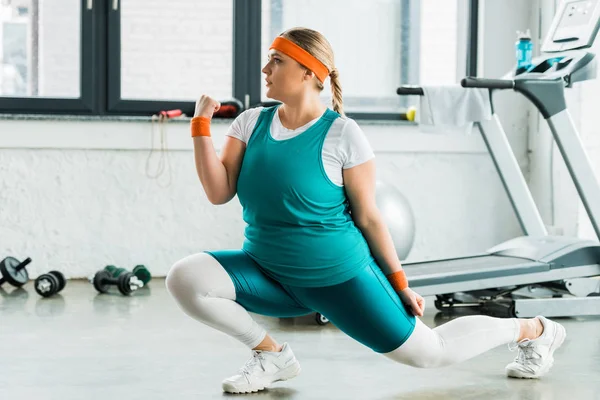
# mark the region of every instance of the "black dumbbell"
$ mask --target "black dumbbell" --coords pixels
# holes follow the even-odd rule
[[[66,285],[66,281],[64,276],[61,272],[57,271],[51,271],[46,274],[40,275],[35,281],[34,286],[36,291],[40,296],[45,297],[49,297],[63,290]]]
[[[105,270],[100,270],[94,276],[92,282],[96,290],[102,293],[107,293],[111,285],[116,285],[121,293],[124,295],[128,295],[137,290],[143,286],[143,282],[142,282],[130,272],[126,272],[119,275],[118,278],[113,278],[109,272]]]
[[[0,286],[6,282],[16,287],[20,287],[27,283],[29,279],[28,273],[25,267],[31,262],[31,258],[28,258],[21,262],[20,262],[15,258],[11,257],[7,257],[0,262],[0,273],[2,276],[0,279]]]
[[[151,275],[148,269],[143,265],[137,265],[131,272],[140,280],[141,280],[145,286],[151,279]],[[111,274],[112,278],[117,278],[121,274],[128,271],[123,268],[119,268],[113,265],[107,265],[104,269]]]
[[[330,322],[329,319],[320,313],[317,312],[315,315],[315,319],[318,325],[326,325]]]

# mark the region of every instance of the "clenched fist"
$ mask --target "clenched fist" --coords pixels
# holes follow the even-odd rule
[[[219,102],[203,94],[197,102],[196,101],[195,112],[194,117],[203,117],[212,118],[213,114],[218,111],[221,105]]]
[[[406,288],[398,293],[403,303],[410,307],[412,313],[416,316],[423,316],[424,311],[425,307],[425,302],[423,298],[418,294],[410,289],[411,288]]]

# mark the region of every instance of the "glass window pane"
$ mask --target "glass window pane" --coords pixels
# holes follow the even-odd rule
[[[23,97],[45,97],[76,98],[80,97],[80,72],[81,4],[80,0],[12,0],[0,2],[0,96]]]
[[[467,14],[468,6],[466,1],[456,0],[421,0],[420,43],[419,49],[420,55],[419,81],[414,83],[425,85],[439,85],[456,83],[463,77],[466,71]],[[465,21],[463,24],[458,21]]]
[[[457,53],[458,5],[462,0],[331,0],[327,1],[313,0],[262,0],[262,59],[265,64],[268,47],[274,38],[287,29],[297,26],[307,27],[323,33],[334,49],[336,66],[340,72],[345,112],[396,112],[406,106],[406,97],[401,97],[396,94],[397,87],[402,84],[455,83]],[[331,95],[327,80],[322,97],[324,102],[330,104]],[[411,49],[409,57],[402,57],[402,48],[411,42],[416,48]],[[268,100],[265,96],[266,90],[262,84],[262,100]],[[423,25],[432,32],[423,33]],[[416,13],[414,7],[422,7]],[[331,23],[333,15],[336,23]],[[420,15],[420,20],[413,15]],[[421,80],[419,74],[426,79]],[[408,14],[403,18],[403,12]]]
[[[233,9],[233,2],[208,0],[184,1],[175,2],[167,6],[164,1],[152,0],[121,0],[121,98],[142,100],[172,100],[195,101],[203,92],[217,99],[232,98]]]

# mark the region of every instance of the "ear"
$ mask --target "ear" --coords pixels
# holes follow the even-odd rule
[[[307,81],[311,80],[316,75],[310,70],[306,69],[303,78],[306,82]]]

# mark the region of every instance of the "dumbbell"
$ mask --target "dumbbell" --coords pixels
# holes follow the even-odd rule
[[[132,273],[140,280],[146,285],[151,279],[151,275],[148,269],[143,265],[138,265],[133,269]],[[123,268],[119,268],[113,265],[108,265],[103,269],[110,273],[113,278],[116,278],[124,272],[127,272],[127,270]]]
[[[107,293],[110,285],[116,285],[119,291],[124,295],[128,295],[144,286],[143,282],[130,272],[121,273],[117,278],[113,278],[109,272],[105,270],[99,270],[94,276],[92,282],[96,290],[102,293]]]
[[[318,325],[326,325],[330,322],[329,319],[322,314],[317,312],[315,315],[315,319]]]
[[[135,276],[139,279],[146,285],[150,282],[151,278],[151,274],[145,265],[137,265],[132,271]]]
[[[34,286],[36,291],[40,296],[45,297],[49,297],[62,291],[66,285],[66,281],[64,276],[61,272],[57,271],[52,271],[41,275],[35,280]]]
[[[0,262],[0,273],[2,276],[0,279],[0,286],[6,282],[16,287],[20,287],[27,283],[29,279],[28,273],[25,267],[32,261],[30,257],[21,262],[20,262],[15,258],[11,257],[7,257]]]
[[[103,269],[106,271],[114,278],[117,278],[121,273],[126,272],[127,272],[127,270],[123,268],[119,268],[113,265],[108,265]]]

